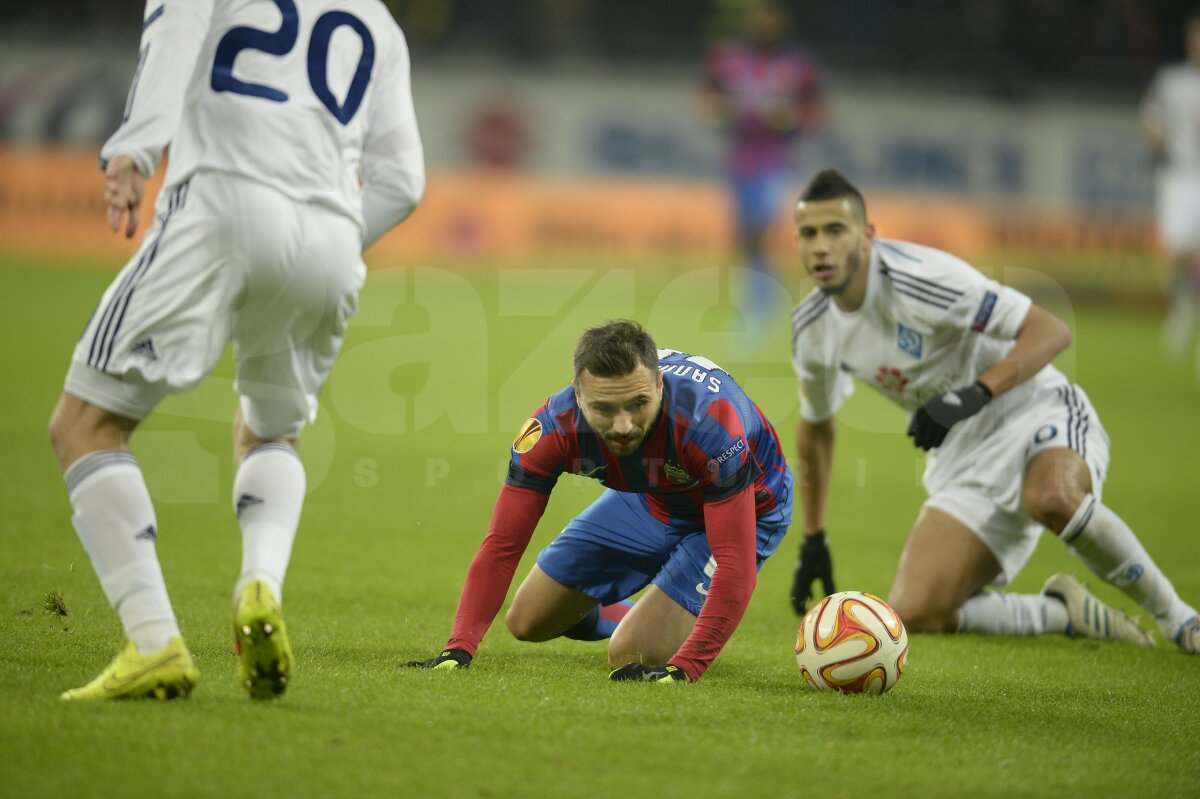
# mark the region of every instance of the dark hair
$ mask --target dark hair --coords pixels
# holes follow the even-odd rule
[[[800,196],[799,201],[821,201],[839,199],[848,199],[854,212],[864,224],[867,219],[865,200],[859,190],[837,170],[830,168],[826,168],[818,173],[809,183]]]
[[[657,347],[650,334],[637,323],[626,319],[617,319],[585,331],[577,343],[573,358],[575,380],[586,370],[596,377],[620,377],[632,372],[642,363],[653,373],[658,367]]]

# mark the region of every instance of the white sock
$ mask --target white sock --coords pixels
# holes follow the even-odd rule
[[[282,603],[282,588],[302,508],[306,486],[304,467],[295,449],[287,444],[272,442],[251,449],[242,460],[235,478],[233,490],[234,509],[243,533],[243,566],[233,594],[235,602],[244,586],[255,579],[265,581],[278,600]]]
[[[1069,620],[1065,605],[1056,599],[1041,594],[1031,595],[1005,593],[998,591],[986,590],[969,598],[960,608],[959,632],[971,632],[994,635],[1024,636],[1066,632]]]
[[[1126,523],[1092,495],[1088,494],[1064,529],[1061,538],[1092,572],[1121,589],[1154,617],[1164,635],[1173,639],[1181,626],[1196,615],[1196,611],[1182,601],[1168,579],[1154,562]]]
[[[72,520],[110,604],[120,616],[126,635],[134,641],[141,654],[158,652],[180,633],[171,605],[156,552],[156,516],[141,472],[133,455],[127,452],[103,451],[85,455],[69,467],[64,476],[74,514]]]

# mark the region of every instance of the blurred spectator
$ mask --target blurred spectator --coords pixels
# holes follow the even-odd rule
[[[742,37],[717,43],[708,52],[702,98],[705,114],[722,126],[728,144],[726,168],[731,196],[735,204],[738,245],[744,256],[748,282],[742,307],[749,315],[747,328],[753,332],[763,327],[778,291],[765,250],[767,236],[775,220],[785,212],[785,198],[798,179],[794,148],[801,135],[814,131],[822,124],[824,112],[820,78],[813,56],[789,40],[790,20],[785,6],[776,0],[750,0],[744,8]]]

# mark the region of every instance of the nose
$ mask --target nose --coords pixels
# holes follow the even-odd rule
[[[619,413],[614,419],[613,426],[613,432],[621,436],[628,435],[634,428],[633,422],[631,414],[627,413]]]

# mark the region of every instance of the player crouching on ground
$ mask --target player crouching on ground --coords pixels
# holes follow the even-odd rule
[[[929,454],[924,481],[929,496],[902,551],[889,601],[911,631],[1025,635],[1063,633],[1152,646],[1153,637],[1128,618],[1104,605],[1069,574],[1051,576],[1040,595],[1022,595],[983,590],[986,585],[1009,583],[1033,553],[1043,526],[1054,531],[1092,572],[1121,589],[1155,618],[1162,633],[1190,654],[1200,650],[1200,626],[1195,609],[1184,603],[1125,522],[1100,501],[1109,455],[1109,440],[1086,394],[1050,364],[1072,341],[1067,325],[1019,292],[989,280],[960,259],[928,247],[876,238],[861,194],[840,173],[827,169],[816,176],[799,199],[794,214],[800,257],[817,287],[793,314],[793,359],[803,402],[797,434],[807,534],[792,599],[801,613],[815,575],[830,570],[822,531],[835,434],[834,415],[860,379],[911,414],[908,435]]]
[[[608,649],[612,680],[697,681],[723,648],[743,616],[755,584],[757,569],[775,550],[790,524],[792,480],[775,430],[734,380],[709,360],[672,350],[658,350],[650,335],[634,322],[619,320],[585,331],[574,352],[574,382],[549,398],[522,427],[512,447],[508,476],[495,506],[489,530],[468,571],[449,640],[440,656],[406,665],[450,670],[469,666],[479,644],[502,605],[516,569],[559,476],[565,472],[594,478],[610,489],[572,521],[543,552],[517,592],[504,621],[518,640],[538,642],[562,636],[584,640],[611,639]],[[635,605],[627,599],[648,585]]]

